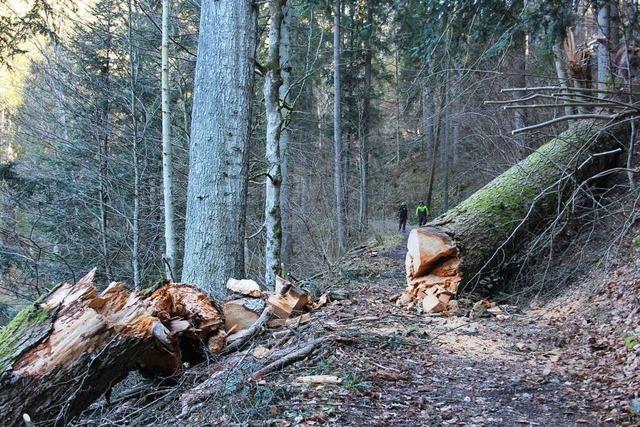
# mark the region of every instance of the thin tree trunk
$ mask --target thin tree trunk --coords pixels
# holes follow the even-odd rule
[[[161,58],[161,87],[162,109],[162,149],[164,211],[165,258],[165,276],[168,280],[177,281],[175,265],[177,248],[175,232],[173,184],[173,151],[171,137],[171,123],[169,69],[169,23],[171,8],[171,0],[162,0],[162,35]]]
[[[280,199],[282,223],[282,252],[281,256],[283,264],[287,265],[291,264],[292,248],[290,213],[290,195],[292,184],[290,180],[289,165],[289,147],[291,135],[291,130],[289,124],[292,115],[288,102],[290,98],[289,96],[292,67],[290,60],[291,56],[291,45],[290,34],[291,22],[293,18],[293,9],[289,6],[285,4],[283,7],[283,19],[281,31],[280,50],[280,64],[282,83],[280,90],[280,100],[286,105],[285,124],[281,132],[280,139],[281,171],[282,179]]]
[[[140,173],[138,159],[138,129],[136,113],[136,62],[137,58],[133,48],[134,44],[133,39],[133,23],[132,0],[128,0],[127,4],[128,10],[129,63],[130,67],[129,71],[130,95],[130,108],[132,132],[132,158],[134,177],[134,191],[132,229],[132,247],[131,260],[134,286],[136,290],[140,288],[139,248],[140,232]]]
[[[565,62],[563,57],[563,53],[562,40],[558,39],[556,43],[552,46],[552,51],[554,58],[554,64],[559,84],[562,88],[567,88],[569,83],[568,76],[565,67]],[[565,115],[570,115],[574,114],[574,108],[571,106],[564,107]]]
[[[527,35],[524,31],[518,31],[514,36],[514,48],[516,52],[515,66],[513,71],[515,75],[515,83],[516,87],[527,87],[528,42]],[[514,124],[515,129],[525,128],[527,121],[526,109],[519,109],[515,111]],[[526,140],[526,136],[515,137],[518,148],[523,158],[528,152],[528,148]],[[522,97],[526,95],[524,92],[519,92],[517,96]]]
[[[280,150],[282,122],[280,103],[280,88],[282,81],[280,67],[280,54],[281,32],[283,17],[283,6],[286,0],[269,0],[268,5],[270,18],[267,67],[263,91],[266,115],[266,151],[265,155],[268,168],[268,175],[266,180],[265,213],[266,244],[265,249],[265,286],[271,290],[275,289],[276,276],[280,274],[282,235],[282,224],[280,200],[282,179]]]
[[[442,114],[445,103],[445,97],[442,93],[440,108],[438,112],[437,121],[435,127],[431,162],[428,182],[427,187],[426,206],[433,212],[432,202],[433,188],[435,177],[436,169],[438,162],[438,153],[440,142],[440,138],[442,122]]]
[[[202,3],[194,92],[190,146],[190,161],[185,232],[185,248],[182,280],[202,287],[218,300],[222,300],[226,295],[225,283],[229,277],[244,277],[244,251],[248,166],[248,151],[254,78],[257,9],[252,0],[221,0]]]
[[[341,4],[341,0],[334,0],[334,22],[333,26],[334,36],[333,46],[334,62],[334,111],[333,115],[334,127],[334,187],[336,199],[337,229],[337,240],[339,253],[343,253],[346,248],[346,215],[344,207],[344,199],[342,137],[341,112],[341,73],[340,69],[341,55],[341,31],[340,26]]]
[[[618,11],[614,1],[609,0],[605,0],[598,11],[597,22],[600,30],[605,39],[605,43],[599,43],[597,50],[598,89],[603,90],[607,90],[607,86],[611,81],[610,58],[610,49],[618,45],[618,34],[617,21]],[[608,95],[601,93],[597,95],[603,99]]]
[[[444,96],[445,100],[444,123],[444,135],[443,158],[444,168],[443,203],[443,210],[446,211],[449,209],[449,185],[450,169],[449,171],[450,163],[450,135],[451,131],[450,120],[450,110],[449,106],[450,100],[449,92],[450,88],[450,74],[448,70],[445,74]]]
[[[460,117],[459,115],[463,113],[462,90],[462,73],[460,64],[456,64],[456,79],[454,95],[455,97],[454,107],[455,113],[453,121],[452,146],[452,165],[454,166],[458,163],[459,151],[459,139]]]
[[[396,46],[394,54],[395,68],[395,83],[396,109],[395,113],[396,117],[395,129],[396,157],[396,164],[399,165],[400,161],[400,108],[399,67],[399,59],[398,55],[400,47]]]
[[[360,123],[358,127],[359,131],[359,143],[360,187],[359,220],[359,228],[362,233],[366,232],[368,227],[369,194],[369,178],[368,174],[369,162],[368,164],[370,119],[371,114],[370,107],[372,68],[372,51],[371,40],[373,36],[373,10],[371,5],[367,3],[367,23],[368,31],[367,36],[364,42],[365,58],[364,75],[365,87],[365,91],[362,103],[362,110]]]
[[[109,171],[109,145],[110,121],[110,94],[111,78],[110,74],[111,32],[111,21],[112,15],[109,13],[107,24],[107,36],[105,44],[105,62],[102,66],[101,73],[101,77],[104,89],[104,98],[102,103],[101,120],[101,127],[102,137],[100,143],[99,156],[100,160],[99,185],[100,235],[101,233],[101,245],[103,261],[103,269],[108,283],[111,276],[109,243],[108,239],[109,205],[108,179]]]

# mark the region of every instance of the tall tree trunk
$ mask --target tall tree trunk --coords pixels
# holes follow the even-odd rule
[[[564,58],[563,53],[562,41],[559,37],[556,42],[552,47],[552,51],[554,58],[554,64],[559,84],[562,88],[567,88],[569,84],[568,76],[566,71]],[[570,115],[574,114],[574,109],[570,106],[565,106],[564,111],[565,115]]]
[[[399,70],[399,46],[396,45],[394,55],[394,61],[395,65],[394,69],[395,75],[395,92],[396,102],[395,117],[396,121],[395,126],[395,133],[396,155],[396,164],[399,165],[400,161],[400,93]]]
[[[369,147],[370,115],[371,117],[370,105],[372,70],[372,51],[371,40],[373,36],[373,10],[371,4],[367,3],[367,20],[366,25],[368,32],[364,42],[365,60],[364,71],[365,91],[362,103],[362,112],[359,127],[359,141],[360,191],[359,216],[359,226],[360,232],[366,232],[368,227],[368,222],[369,200],[368,196],[369,180],[368,171],[369,165],[368,161]]]
[[[610,51],[616,47],[619,41],[617,23],[618,12],[616,2],[609,0],[605,0],[598,11],[597,20],[598,26],[606,41],[598,44],[597,54],[598,83],[597,88],[601,90],[607,90],[607,84],[611,81],[610,58]],[[597,95],[601,98],[607,97],[606,94],[602,93]]]
[[[450,138],[451,134],[450,113],[450,93],[449,95],[450,87],[450,72],[446,71],[445,75],[444,96],[445,102],[444,121],[443,125],[444,127],[443,161],[444,165],[443,200],[443,210],[445,211],[449,209],[449,193],[450,163]]]
[[[171,8],[171,0],[162,0],[162,34],[161,57],[161,87],[162,109],[162,148],[164,214],[165,256],[165,276],[168,280],[177,281],[175,265],[177,248],[175,232],[173,187],[173,151],[171,137],[170,85],[169,80],[169,23]]]
[[[268,54],[263,92],[266,112],[266,150],[265,154],[267,165],[266,193],[265,198],[265,224],[266,234],[265,257],[265,286],[271,290],[275,289],[276,276],[280,274],[282,235],[282,224],[280,198],[282,177],[281,168],[281,155],[280,148],[282,123],[280,103],[280,89],[282,82],[280,67],[280,54],[281,32],[283,17],[283,6],[287,0],[269,0],[268,4],[270,21],[268,46]]]
[[[514,47],[516,54],[514,71],[515,79],[514,84],[518,87],[527,87],[527,81],[528,43],[527,34],[523,31],[518,31],[514,36]],[[514,111],[514,128],[519,129],[526,126],[527,120],[526,109],[518,109]],[[515,138],[515,141],[518,145],[518,150],[524,158],[528,153],[528,148],[525,134]],[[517,96],[522,97],[526,96],[526,92],[518,92]]]
[[[462,101],[462,81],[463,75],[460,64],[455,64],[456,72],[456,78],[454,96],[455,97],[454,108],[455,113],[453,121],[452,142],[451,151],[452,149],[451,160],[453,167],[458,163],[459,151],[459,142],[460,116],[463,112],[464,105]]]
[[[244,277],[244,249],[248,162],[248,151],[254,78],[254,62],[256,42],[257,10],[252,0],[221,0],[202,3],[194,92],[190,146],[190,162],[185,231],[185,249],[182,280],[200,285],[217,299],[222,300],[226,294],[225,283],[229,277]]]
[[[445,98],[444,93],[441,96],[441,104],[438,112],[437,113],[437,122],[435,126],[433,142],[431,162],[429,173],[429,179],[427,185],[426,204],[432,213],[434,211],[432,205],[433,191],[433,187],[435,179],[436,169],[438,162],[438,152],[440,144],[440,138],[442,123],[442,115],[445,103]]]
[[[134,286],[136,290],[140,288],[139,246],[140,236],[140,173],[138,159],[138,127],[136,113],[136,83],[137,55],[134,51],[133,30],[133,19],[132,0],[128,0],[127,4],[128,12],[128,26],[129,62],[130,104],[130,108],[132,132],[132,158],[134,177],[134,191],[132,229],[132,247],[131,260]]]
[[[109,136],[111,127],[110,124],[110,105],[111,67],[110,60],[112,36],[111,32],[112,18],[111,12],[109,13],[106,25],[107,31],[105,46],[105,56],[101,71],[101,77],[104,91],[101,109],[101,127],[102,137],[100,143],[99,156],[100,160],[99,183],[99,200],[100,222],[101,245],[103,261],[103,268],[107,281],[111,278],[110,257],[108,233],[109,221],[109,208],[110,200],[108,188],[109,170]]]
[[[334,129],[334,187],[336,199],[337,231],[338,252],[343,253],[346,247],[346,213],[344,207],[344,202],[343,161],[342,133],[341,116],[341,73],[340,69],[341,55],[341,31],[340,26],[341,4],[341,0],[334,0],[334,20],[333,27],[334,37],[333,44],[334,66],[334,109],[333,113]]]
[[[291,207],[290,202],[290,194],[292,187],[289,170],[289,147],[291,135],[290,122],[292,113],[288,104],[292,69],[291,58],[291,46],[290,31],[294,10],[289,6],[285,4],[283,7],[283,19],[281,31],[280,50],[280,66],[282,82],[280,89],[280,100],[286,105],[285,110],[284,126],[281,132],[280,139],[281,171],[282,179],[280,199],[282,223],[282,262],[286,265],[291,263],[292,249],[290,212]]]

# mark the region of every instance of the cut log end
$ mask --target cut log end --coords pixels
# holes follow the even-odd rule
[[[132,371],[138,369],[145,377],[171,375],[181,367],[182,362],[204,358],[206,350],[220,351],[224,343],[223,317],[214,303],[202,292],[188,285],[168,284],[162,286],[149,295],[129,291],[122,283],[113,283],[99,294],[94,283],[94,271],[74,284],[66,283],[56,288],[40,302],[25,310],[0,332],[0,424],[9,426],[18,425],[22,413],[29,413],[39,423],[46,424],[63,423],[77,415],[97,398]]]
[[[452,238],[446,234],[434,228],[426,227],[412,230],[409,236],[407,246],[407,253],[405,261],[407,283],[407,287],[404,293],[398,300],[399,304],[422,307],[423,312],[441,312],[446,311],[451,297],[456,294],[461,280],[460,265],[460,252]]]

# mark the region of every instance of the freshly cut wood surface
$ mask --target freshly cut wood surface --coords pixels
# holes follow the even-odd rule
[[[296,312],[302,311],[304,309],[310,304],[309,295],[289,283],[280,288],[280,292],[270,296],[266,302],[272,307],[273,314],[282,319],[286,319]]]
[[[22,425],[22,414],[27,413],[37,425],[65,424],[127,375],[129,371],[138,369],[146,376],[170,375],[180,368],[182,362],[203,356],[201,342],[211,351],[218,352],[224,347],[225,337],[222,315],[207,295],[189,285],[165,284],[147,295],[130,291],[121,283],[113,283],[99,294],[94,284],[95,269],[75,284],[67,283],[60,285],[38,303],[18,314],[12,322],[0,331],[0,424],[6,426]]]
[[[411,231],[407,243],[407,252],[410,258],[411,277],[418,277],[423,275],[433,268],[433,266],[445,258],[449,257],[457,252],[457,249],[449,236],[435,229],[425,228],[416,228]]]
[[[248,328],[256,322],[265,307],[265,301],[259,298],[242,298],[226,302],[223,306],[223,312],[225,320],[225,330],[229,333],[234,333]]]
[[[235,293],[246,296],[255,297],[260,297],[262,294],[260,287],[256,282],[250,279],[243,279],[239,280],[231,278],[227,281],[226,288]]]

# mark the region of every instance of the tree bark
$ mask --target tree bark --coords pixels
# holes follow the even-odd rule
[[[138,157],[138,130],[136,102],[137,70],[137,52],[134,52],[133,27],[133,9],[132,0],[128,0],[127,4],[128,14],[129,62],[130,108],[131,121],[132,159],[134,177],[134,181],[133,185],[134,189],[132,223],[132,240],[131,259],[134,287],[137,291],[140,287],[140,261],[139,257],[140,229],[140,171]]]
[[[282,82],[280,64],[280,52],[281,32],[283,17],[283,6],[287,0],[269,0],[268,4],[270,20],[269,32],[268,55],[263,92],[265,102],[266,120],[266,146],[265,155],[268,169],[266,183],[265,208],[265,225],[266,233],[265,256],[265,286],[271,290],[275,289],[276,278],[280,273],[282,238],[282,228],[281,207],[280,203],[282,176],[281,165],[282,160],[280,150],[282,122],[280,102],[280,89]]]
[[[552,52],[554,59],[554,64],[559,84],[562,88],[567,88],[570,83],[568,77],[565,66],[565,63],[563,55],[562,40],[558,39],[556,43],[552,46]],[[565,115],[570,115],[574,114],[574,108],[571,106],[567,106],[563,109],[565,110]]]
[[[341,73],[340,69],[341,55],[341,31],[340,27],[341,5],[341,0],[334,0],[333,46],[334,64],[334,110],[333,114],[334,128],[334,187],[336,199],[337,233],[338,253],[343,253],[346,248],[346,215],[344,203],[345,195],[343,176],[343,155],[342,136],[341,113]]]
[[[110,199],[108,187],[109,173],[109,160],[110,150],[109,146],[111,105],[110,101],[111,79],[111,65],[110,60],[112,39],[111,26],[112,15],[109,11],[106,25],[105,56],[103,60],[104,62],[101,66],[101,78],[104,89],[103,98],[101,105],[101,111],[100,128],[102,133],[99,144],[99,196],[100,225],[101,247],[103,262],[103,269],[107,279],[111,277],[109,241],[108,233],[109,223],[109,209]]]
[[[369,191],[369,164],[368,160],[369,150],[369,138],[371,110],[371,104],[370,100],[372,76],[372,47],[371,40],[373,36],[373,9],[371,4],[367,4],[367,21],[366,26],[368,30],[364,43],[365,56],[364,75],[364,96],[362,102],[362,112],[359,127],[359,149],[360,183],[359,224],[360,233],[366,233],[368,227],[369,199],[368,195]]]
[[[226,294],[225,282],[231,277],[244,277],[244,255],[245,221],[248,169],[248,150],[254,77],[254,60],[256,41],[256,8],[252,0],[222,0],[202,3],[194,93],[190,147],[190,163],[187,202],[183,280],[196,283],[217,299],[223,299]]]
[[[161,92],[162,114],[162,155],[163,177],[164,219],[165,254],[165,277],[169,280],[175,280],[176,270],[177,245],[176,241],[173,188],[173,151],[171,137],[171,119],[169,71],[169,21],[171,9],[171,0],[162,0],[162,30],[161,53]]]
[[[593,156],[619,147],[618,137],[623,136],[627,126],[615,125],[610,131],[605,131],[591,121],[584,121],[577,124],[496,178],[459,205],[431,222],[426,227],[412,231],[409,239],[406,263],[408,286],[401,302],[411,304],[420,301],[427,301],[431,291],[445,303],[437,309],[443,309],[449,298],[457,292],[459,286],[468,291],[474,290],[482,278],[500,271],[506,259],[525,243],[527,235],[535,235],[554,219],[574,190],[611,164],[612,154]]]
[[[438,163],[438,152],[441,140],[441,131],[443,110],[445,105],[445,96],[443,92],[441,95],[441,101],[439,110],[437,114],[436,122],[434,131],[432,153],[429,175],[429,179],[427,184],[426,203],[431,212],[433,212],[432,203],[433,191],[433,187],[435,179],[436,170]]]
[[[129,292],[121,283],[113,283],[99,295],[94,284],[94,270],[75,284],[66,283],[56,288],[40,302],[24,310],[8,325],[0,331],[0,424],[7,426],[20,426],[25,413],[39,425],[62,425],[81,413],[88,406],[125,377],[129,371],[139,369],[144,376],[172,375],[184,362],[202,360],[205,355],[204,343],[210,351],[221,352],[225,338],[222,317],[215,305],[205,294],[190,286],[170,284],[164,285],[147,295]]]
[[[291,23],[293,19],[293,10],[290,6],[285,4],[283,7],[283,19],[281,31],[280,52],[280,65],[282,81],[280,88],[280,97],[281,101],[286,107],[284,118],[284,125],[281,132],[280,139],[281,171],[282,179],[280,199],[282,223],[282,251],[281,256],[283,264],[287,265],[291,262],[293,243],[291,238],[290,201],[290,196],[292,185],[290,180],[289,163],[289,148],[291,136],[291,131],[290,124],[292,113],[288,104],[290,98],[292,66],[291,61]]]

